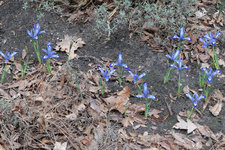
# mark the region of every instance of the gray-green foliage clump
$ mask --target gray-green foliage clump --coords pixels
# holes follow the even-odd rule
[[[115,5],[114,11],[115,10],[119,10],[119,14],[116,16],[110,17],[112,14],[112,12],[108,11],[107,8],[107,4],[105,3],[99,6],[94,10],[95,16],[95,24],[96,22],[94,29],[98,35],[99,34],[107,35],[109,39],[112,33],[117,31],[122,25],[126,24],[129,19],[129,15],[126,14],[130,11],[131,3],[129,0],[126,0],[123,2],[114,1]]]
[[[108,4],[103,4],[95,9],[96,24],[95,29],[99,34],[108,35],[106,36],[110,37],[111,33],[115,32],[124,24],[129,24],[129,29],[138,29],[139,33],[142,33],[143,30],[150,28],[158,28],[159,32],[163,33],[163,36],[159,35],[155,40],[165,46],[166,43],[165,40],[170,38],[169,34],[170,36],[176,33],[180,26],[186,26],[187,18],[193,15],[194,11],[192,6],[196,0],[175,0],[159,2],[160,1],[138,2],[129,0],[117,1],[119,0],[115,1],[114,0],[115,8],[110,10],[106,8]],[[109,18],[111,12],[116,9],[117,11],[117,15]],[[164,39],[159,38],[164,36]]]

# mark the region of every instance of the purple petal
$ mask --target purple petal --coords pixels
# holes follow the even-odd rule
[[[173,60],[177,60],[176,59],[179,55],[180,54],[180,50],[177,50],[175,54],[174,55],[173,57],[172,55],[173,59]]]
[[[12,58],[16,53],[17,55],[18,51],[14,51],[11,55]]]
[[[2,55],[2,57],[6,58],[5,54],[1,51],[0,50],[0,55]]]
[[[146,75],[146,73],[142,73],[139,77],[139,79],[140,79]]]
[[[176,35],[175,35],[171,38],[174,39],[178,38],[178,39],[180,38]]]
[[[108,66],[111,67],[113,67],[119,64],[117,63],[112,63]]]
[[[42,60],[45,60],[49,58],[49,57],[50,56],[46,55],[44,56],[43,56]]]
[[[156,97],[152,95],[148,95],[147,97],[154,100],[158,100],[157,99]]]
[[[146,97],[143,95],[137,95],[134,97],[141,98]]]
[[[180,38],[183,39],[185,30],[184,27],[180,27]]]
[[[98,66],[98,68],[101,72],[103,76],[105,73],[103,69],[101,68],[103,67]]]
[[[46,54],[47,53],[49,52],[45,49],[42,49],[42,52],[43,50]]]
[[[173,58],[168,54],[165,55],[165,56],[173,60]]]
[[[216,70],[216,71],[212,73],[212,77],[213,76],[217,74],[222,72],[220,70]]]
[[[126,64],[123,64],[121,65],[125,68],[129,68],[128,67]]]
[[[122,65],[122,53],[120,51],[118,59],[118,65]]]
[[[50,57],[60,58],[59,55],[53,55]]]
[[[191,95],[189,94],[191,93],[187,93],[185,94],[191,101],[193,99]]]
[[[33,38],[32,31],[31,29],[31,31],[27,30],[28,35]]]
[[[193,40],[189,37],[186,37],[182,39],[186,39],[190,41],[191,43],[192,41]]]

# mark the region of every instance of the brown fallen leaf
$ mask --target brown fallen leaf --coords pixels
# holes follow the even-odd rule
[[[197,128],[195,124],[194,123],[193,124],[191,120],[187,119],[187,122],[182,119],[181,118],[178,114],[177,117],[177,118],[179,122],[174,125],[173,128],[178,129],[183,129],[187,130],[187,132],[188,134],[192,132]]]
[[[134,120],[133,117],[129,116],[127,117],[123,119],[122,119],[121,123],[122,123],[124,127],[128,127],[130,125],[134,126],[133,125]]]
[[[203,52],[201,53],[205,52],[205,48],[202,47],[203,44],[201,43],[197,45],[197,49],[201,52]]]
[[[77,49],[83,47],[83,45],[86,43],[81,39],[83,38],[77,38],[76,36],[72,36],[66,35],[65,34],[64,39],[60,40],[62,41],[55,44],[57,44],[55,48],[58,51],[65,51],[69,57],[69,60],[73,59],[77,57],[78,57],[77,54],[74,53]]]
[[[191,149],[190,150],[194,148],[195,147],[196,147],[194,142],[187,138],[186,135],[179,133],[172,132],[172,135],[175,139],[174,143],[179,144],[177,145],[183,146],[187,149]]]
[[[223,106],[223,105],[222,101],[218,101],[217,104],[216,104],[212,107],[211,105],[209,108],[210,112],[215,116],[218,116]]]
[[[199,58],[200,60],[205,63],[209,61],[208,60],[210,59],[210,56],[209,55],[201,54],[200,53]]]
[[[156,118],[155,116],[151,116],[151,120],[152,119],[159,121],[163,121],[167,119],[169,115],[169,113],[162,118]]]
[[[212,98],[217,101],[225,101],[225,98],[222,93],[219,89],[217,89],[212,92],[214,93],[212,97]]]
[[[130,96],[130,88],[127,86],[123,88],[123,90],[118,92],[117,95],[118,95],[124,98],[129,98]]]
[[[207,137],[210,137],[215,140],[218,141],[217,137],[215,135],[208,126],[204,126],[197,123],[194,124],[198,127],[197,128],[201,134]]]
[[[89,146],[90,142],[91,141],[87,138],[84,138],[82,141],[82,142],[85,146]]]

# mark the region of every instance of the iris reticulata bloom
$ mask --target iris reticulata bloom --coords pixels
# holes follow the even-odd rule
[[[208,39],[209,41],[210,39],[210,43],[214,46],[216,45],[216,40],[221,33],[219,32],[215,32],[215,36],[214,37],[212,32],[209,32],[209,34],[205,34],[204,37]]]
[[[48,50],[44,49],[41,50],[43,51],[48,54],[44,56],[43,56],[42,60],[43,60],[55,57],[56,58],[60,58],[56,53],[55,55],[56,51],[51,51],[52,47],[50,42],[48,42]]]
[[[183,62],[182,58],[180,58],[174,62],[178,63],[176,64],[178,65],[173,64],[168,67],[174,67],[178,69],[179,71],[183,69],[189,70],[189,68],[185,65],[184,64],[182,68],[182,60]]]
[[[28,34],[32,39],[37,40],[38,40],[38,35],[43,33],[47,33],[46,32],[45,30],[41,31],[40,30],[40,26],[41,25],[37,24],[33,26],[35,27],[29,31],[28,29],[27,32]]]
[[[195,108],[197,107],[197,102],[202,99],[206,97],[201,94],[199,97],[197,93],[193,94],[193,96],[189,95],[191,94],[189,93],[184,94],[193,102],[194,109]]]
[[[202,68],[203,72],[204,70],[207,75],[208,79],[208,83],[211,83],[212,81],[213,76],[214,76],[219,73],[221,73],[221,71],[219,70],[217,70],[213,72],[211,66],[208,72],[206,68]]]
[[[199,39],[204,45],[201,47],[205,48],[203,47],[208,47],[212,44],[211,43],[210,39],[205,38],[205,36],[200,37]],[[203,38],[204,38],[204,39],[203,40]]]
[[[122,57],[122,53],[121,52],[119,53],[118,62],[117,63],[113,63],[109,65],[109,67],[120,66],[125,67],[123,68],[127,68],[129,67],[125,64],[122,64],[122,60],[123,62]]]
[[[180,27],[180,36],[175,35],[171,38],[174,39],[176,39],[177,38],[181,40],[187,40],[192,41],[190,37],[184,37],[184,33],[185,31],[184,27]]]
[[[10,52],[6,51],[6,52],[4,55],[2,51],[0,51],[0,54],[3,58],[4,56],[5,62],[6,63],[8,63],[11,58],[16,54],[18,53],[18,51],[14,51],[11,55]]]
[[[174,48],[171,56],[167,54],[166,57],[167,57],[174,61],[176,60],[180,53],[180,50],[177,50],[175,54],[174,52],[175,52]]]
[[[144,97],[153,99],[154,100],[158,100],[155,96],[151,95],[149,95],[149,92],[147,88],[147,84],[145,81],[143,85],[144,86],[143,93],[142,95],[137,95],[134,97],[140,98],[144,98]]]
[[[138,80],[145,76],[146,74],[147,73],[142,73],[139,77],[138,75],[136,71],[135,70],[135,74],[131,73],[133,72],[131,71],[128,69],[127,69],[130,74],[133,78],[134,83],[136,84]]]
[[[109,80],[109,76],[115,72],[117,70],[115,69],[110,70],[110,68],[106,67],[105,71],[101,68],[103,67],[98,66],[98,68],[101,72],[107,83]]]

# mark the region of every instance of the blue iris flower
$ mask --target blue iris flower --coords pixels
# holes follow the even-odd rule
[[[44,60],[55,57],[56,58],[60,58],[59,55],[55,54],[57,52],[55,51],[51,51],[52,47],[50,42],[48,42],[48,50],[44,49],[41,50],[43,51],[48,54],[44,56],[43,56],[42,60]]]
[[[117,70],[115,69],[110,70],[110,68],[106,67],[105,71],[101,68],[103,67],[98,66],[98,67],[106,81],[107,83],[109,80],[109,76],[115,72]]]
[[[202,68],[203,72],[204,70],[208,77],[208,83],[211,83],[212,81],[213,76],[214,76],[219,73],[221,73],[221,71],[219,70],[217,70],[213,72],[211,66],[208,72],[206,68]]]
[[[177,50],[175,54],[174,53],[175,51],[174,48],[171,56],[167,54],[166,57],[170,58],[171,60],[176,61],[176,60],[180,53],[180,50]]]
[[[205,98],[206,97],[201,94],[199,97],[197,93],[193,94],[193,96],[189,95],[191,94],[189,93],[184,94],[193,102],[194,109],[195,108],[197,107],[197,102],[200,100]]]
[[[185,31],[184,27],[180,27],[180,36],[175,35],[171,38],[174,39],[176,39],[177,38],[181,40],[185,40],[186,39],[190,41],[192,41],[190,37],[184,37],[184,33]]]
[[[41,25],[37,24],[33,26],[35,27],[29,31],[28,29],[27,32],[28,34],[32,39],[37,40],[38,40],[38,35],[43,33],[47,33],[46,32],[45,30],[41,31],[40,30],[40,26]]]
[[[207,38],[205,38],[205,36],[200,37],[199,39],[204,45],[202,47],[207,47],[211,45],[211,42],[210,39]],[[204,39],[203,38],[204,38]],[[205,40],[204,40],[205,39]]]
[[[18,51],[14,51],[11,55],[10,52],[6,51],[6,52],[4,55],[2,51],[0,51],[0,54],[3,58],[4,56],[5,62],[6,63],[8,63],[11,58],[16,54],[18,53]]]
[[[127,69],[130,74],[133,78],[135,85],[137,82],[137,81],[146,75],[146,73],[142,73],[139,77],[138,75],[136,71],[135,70],[135,74],[131,73],[133,72],[131,71],[128,69]]]
[[[205,34],[204,37],[208,39],[209,41],[210,39],[210,43],[214,46],[216,45],[216,40],[221,33],[219,32],[215,32],[215,36],[214,37],[212,32],[209,32],[209,34]]]
[[[119,53],[118,62],[117,63],[113,63],[109,65],[109,67],[120,66],[125,67],[123,68],[127,68],[129,67],[125,64],[122,64],[122,53],[121,52]]]
[[[151,95],[149,95],[149,92],[147,88],[147,84],[145,81],[143,85],[144,86],[143,93],[142,95],[137,95],[134,97],[140,98],[144,98],[144,97],[153,99],[154,100],[158,100],[155,96]]]
[[[178,69],[179,71],[183,69],[189,70],[189,68],[185,65],[182,66],[182,60],[183,62],[182,58],[180,58],[174,62],[178,63],[176,64],[178,65],[173,64],[168,67],[174,67]]]

